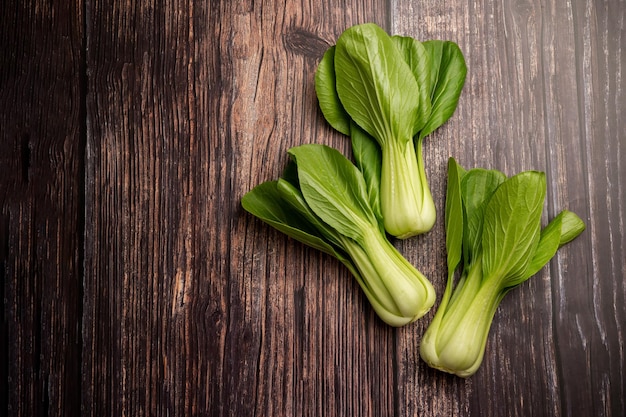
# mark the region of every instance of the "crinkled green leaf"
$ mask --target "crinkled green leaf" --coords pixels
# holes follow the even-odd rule
[[[429,57],[429,62],[430,66],[429,73],[429,81],[431,104],[434,100],[435,92],[437,87],[437,83],[439,78],[439,71],[442,61],[444,41],[438,40],[429,40],[421,43],[425,49]]]
[[[306,203],[302,206],[303,201],[302,196],[293,184],[283,179],[276,181],[269,181],[259,185],[245,195],[241,201],[244,209],[264,222],[290,237],[304,244],[333,256],[346,266],[359,282],[363,280],[357,268],[336,238],[336,234],[330,237],[335,232],[322,222],[308,208],[308,213],[303,215],[307,210]]]
[[[291,209],[300,214],[317,233],[320,236],[326,241],[338,247],[342,247],[341,238],[336,231],[323,222],[311,209],[306,202],[299,188],[287,180],[282,178],[277,181],[276,187],[282,198],[285,204],[289,205]]]
[[[453,158],[449,158],[448,165],[448,178],[446,195],[445,216],[446,243],[449,284],[451,284],[450,280],[461,260],[463,239],[464,223],[465,222],[463,204],[461,193],[461,180],[465,173],[465,171]]]
[[[464,260],[469,263],[480,254],[481,250],[483,220],[486,206],[495,191],[500,184],[506,180],[506,176],[499,171],[476,168],[468,171],[461,181],[461,191],[466,218],[464,233]]]
[[[570,242],[580,235],[586,228],[586,225],[580,217],[574,213],[567,210],[563,210],[559,215],[559,217],[562,217],[561,236],[559,246],[559,248]]]
[[[428,135],[447,121],[453,114],[456,109],[461,92],[465,82],[467,69],[462,52],[456,43],[448,41],[431,40],[422,43],[430,57],[431,71],[431,84],[435,78],[431,95],[432,108],[429,120],[420,132],[420,137],[424,137]]]
[[[346,135],[350,135],[350,125],[351,121],[350,117],[343,107],[336,90],[336,82],[334,60],[335,46],[331,46],[324,54],[317,68],[315,76],[315,88],[320,108],[326,120],[333,128]]]
[[[309,144],[291,148],[288,152],[296,160],[299,182],[302,193],[307,203],[311,208],[323,221],[343,235],[358,241],[362,238],[363,231],[372,226],[377,227],[378,223],[374,214],[369,205],[365,182],[361,173],[354,165],[337,150],[324,145],[314,144]]]
[[[359,127],[356,123],[352,122],[351,128],[352,148],[354,157],[357,165],[362,173],[366,183],[368,196],[371,207],[380,223],[382,219],[380,197],[380,182],[382,161],[381,150],[379,146],[374,139]]]
[[[381,146],[390,141],[405,143],[411,140],[419,106],[419,89],[415,77],[392,39],[384,30],[372,23],[352,26],[341,34],[337,42],[334,58],[337,93],[345,110],[355,122],[378,141]]]
[[[569,242],[579,235],[585,228],[584,222],[574,213],[570,211],[564,210],[547,225],[541,232],[541,237],[533,258],[528,267],[525,274],[525,279],[530,278],[542,269],[552,258],[560,247]]]
[[[545,174],[534,171],[527,171],[509,178],[497,188],[486,207],[482,234],[483,274],[485,280],[496,279],[506,280],[501,283],[501,288],[511,287],[518,284],[520,279],[524,279],[524,274],[534,254],[539,241],[541,229],[540,224],[546,190]]]
[[[392,39],[400,51],[411,70],[417,82],[419,94],[419,108],[413,131],[413,137],[423,128],[430,117],[431,113],[431,98],[430,57],[422,43],[411,37],[393,36]]]
[[[268,181],[257,186],[243,196],[241,202],[244,209],[261,220],[285,234],[305,244],[329,254],[336,256],[336,250],[330,244],[326,242],[324,236],[305,218],[297,212],[291,209],[284,199],[277,187],[278,181]]]

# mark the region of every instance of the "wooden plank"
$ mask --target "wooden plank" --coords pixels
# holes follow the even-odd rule
[[[194,3],[181,1],[167,4],[121,2],[91,3],[87,35],[89,79],[86,205],[88,210],[86,241],[84,410],[93,415],[110,414],[266,414],[317,413],[321,407],[344,410],[350,415],[391,408],[391,368],[368,358],[393,349],[388,329],[375,322],[351,278],[337,263],[291,242],[243,213],[238,199],[256,183],[279,174],[286,161],[286,149],[291,145],[323,140],[347,149],[347,142],[321,123],[313,92],[313,72],[318,58],[343,27],[362,19],[384,19],[386,4],[356,4],[248,2]],[[324,10],[331,10],[326,21],[318,21]],[[372,395],[382,388],[385,395]]]
[[[623,352],[625,342],[624,329],[626,322],[626,290],[624,280],[626,273],[626,237],[624,221],[626,215],[624,150],[626,126],[623,120],[626,84],[621,74],[626,62],[624,48],[626,41],[624,4],[613,1],[597,2],[572,2],[571,15],[571,36],[560,44],[560,50],[574,50],[574,55],[567,60],[555,56],[556,74],[565,72],[567,63],[571,72],[575,69],[576,96],[568,103],[571,114],[561,111],[558,125],[571,126],[574,138],[552,149],[559,159],[557,175],[565,186],[564,200],[557,200],[557,205],[574,204],[586,213],[589,227],[582,243],[576,246],[565,260],[552,265],[551,272],[565,277],[553,283],[557,358],[560,368],[561,406],[566,414],[620,415],[626,413],[626,361]],[[572,87],[569,79],[560,79],[557,74],[559,96]]]
[[[355,282],[343,267],[333,260],[286,238],[235,207],[235,229],[230,235],[232,250],[237,255],[232,266],[227,291],[226,305],[230,316],[223,347],[225,362],[223,377],[214,382],[223,389],[220,404],[237,415],[392,415],[394,410],[393,331],[376,319]],[[293,2],[278,10],[266,9],[272,2],[256,3],[243,14],[230,14],[231,25],[223,28],[238,41],[235,45],[246,53],[235,55],[232,61],[234,95],[226,92],[224,97],[232,111],[221,116],[222,123],[230,127],[230,140],[234,147],[232,155],[223,155],[228,159],[235,158],[239,172],[233,174],[235,204],[244,193],[259,183],[279,176],[287,160],[286,151],[289,147],[311,142],[328,144],[347,152],[350,144],[326,125],[317,107],[313,79],[315,68],[324,51],[345,28],[360,21],[374,20],[385,27],[388,7],[384,2]],[[240,38],[236,34],[249,31],[251,36]],[[255,398],[250,404],[243,398]],[[246,346],[244,353],[238,346]]]
[[[545,220],[566,208],[578,213],[588,224],[588,230],[574,243],[562,249],[552,263],[522,287],[507,296],[495,318],[481,371],[464,383],[415,365],[419,339],[411,336],[398,338],[399,362],[411,365],[401,370],[400,407],[402,414],[502,416],[551,415],[622,415],[624,411],[624,388],[623,325],[626,321],[624,305],[624,220],[623,122],[619,122],[624,102],[624,81],[620,75],[624,62],[624,14],[617,2],[421,2],[418,11],[412,2],[395,2],[393,29],[422,39],[439,38],[456,40],[464,51],[468,64],[468,80],[456,115],[439,134],[440,140],[426,146],[425,158],[429,163],[433,193],[442,192],[446,156],[453,155],[466,167],[477,166],[500,169],[510,174],[529,169],[546,170],[549,185]],[[435,229],[424,247],[420,241],[404,246],[407,254],[431,253],[445,242],[442,229]],[[446,280],[441,268],[443,253],[423,267],[443,291]]]
[[[198,133],[196,102],[205,99],[207,92],[196,98],[191,92],[196,82],[194,21],[207,17],[188,2],[95,2],[90,4],[87,26],[87,65],[89,69],[87,111],[88,125],[86,199],[88,211],[85,251],[85,299],[83,409],[86,415],[162,415],[168,410],[175,415],[185,415],[188,386],[194,386],[190,365],[199,352],[196,346],[200,335],[190,336],[190,326],[202,323],[199,317],[192,325],[187,312],[198,315],[193,283],[203,279],[193,259],[204,259],[210,254],[197,250],[210,228],[196,222],[202,213],[195,187],[207,162],[200,159],[201,138]],[[211,28],[212,22],[198,20]]]
[[[0,161],[0,270],[3,306],[0,355],[0,415],[77,415],[80,411],[81,335],[81,306],[83,206],[83,179],[84,132],[82,120],[83,107],[82,2],[25,2],[8,0],[0,8]]]

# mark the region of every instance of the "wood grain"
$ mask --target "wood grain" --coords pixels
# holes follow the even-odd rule
[[[0,394],[2,414],[21,416],[41,415],[374,416],[620,416],[626,415],[625,305],[624,110],[625,5],[623,0],[542,1],[376,1],[158,1],[9,2],[0,6],[0,259],[3,307]],[[349,155],[349,141],[327,126],[316,104],[313,77],[318,60],[347,26],[368,21],[376,22],[391,33],[454,40],[464,51],[469,75],[455,116],[424,143],[427,172],[440,217],[430,234],[394,244],[443,292],[446,277],[443,214],[446,160],[452,155],[465,167],[497,168],[509,174],[531,169],[546,171],[549,185],[545,221],[567,207],[586,221],[588,229],[536,276],[506,297],[494,320],[483,365],[475,376],[464,380],[428,368],[418,357],[419,341],[435,311],[410,326],[393,330],[376,317],[356,282],[338,261],[289,239],[243,211],[240,197],[260,182],[278,177],[287,162],[287,148],[306,143],[326,143]]]
[[[82,8],[80,2],[54,4],[38,1],[30,2],[7,1],[0,8],[0,164],[2,175],[0,187],[0,270],[3,306],[1,361],[0,402],[4,415],[70,415],[79,413],[81,382],[81,273],[83,232],[84,130],[82,67]]]
[[[415,381],[400,398],[411,398],[403,408],[407,416],[420,411],[419,405],[429,403],[428,416],[444,414],[494,416],[505,415],[620,415],[624,407],[624,357],[619,353],[626,317],[622,302],[624,298],[624,225],[623,186],[618,185],[624,177],[623,164],[624,128],[616,125],[624,101],[622,80],[624,28],[623,2],[506,2],[475,2],[462,3],[422,2],[417,12],[411,2],[396,2],[394,30],[424,39],[437,38],[452,39],[460,44],[468,64],[468,80],[456,115],[440,134],[443,140],[427,145],[425,158],[431,163],[431,178],[445,171],[445,159],[452,154],[466,167],[477,166],[500,169],[509,174],[533,168],[547,172],[549,186],[545,218],[551,218],[564,208],[576,212],[587,222],[588,230],[575,243],[562,249],[548,267],[505,299],[494,321],[485,359],[480,372],[466,382],[461,395],[467,396],[461,407],[451,410],[448,400],[438,401],[445,380],[443,375],[414,376],[408,371],[407,378]],[[430,239],[443,246],[445,239],[439,228]],[[416,352],[418,340],[407,339],[405,351]],[[600,253],[592,242],[602,234],[606,240]],[[445,279],[443,272],[435,276],[443,290]],[[406,250],[418,253],[423,248],[418,244]],[[435,189],[444,190],[442,183],[431,181]]]

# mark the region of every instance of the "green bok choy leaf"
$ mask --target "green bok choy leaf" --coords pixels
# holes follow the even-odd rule
[[[334,256],[348,268],[356,279],[376,312],[382,320],[393,326],[401,326],[409,323],[424,315],[434,305],[435,293],[429,281],[399,253],[387,238],[378,211],[372,208],[372,201],[376,201],[369,192],[363,174],[346,158],[336,150],[324,145],[310,144],[291,148],[288,152],[292,159],[281,179],[258,185],[241,199],[244,209],[280,231],[301,242]],[[364,156],[369,151],[363,150]]]
[[[583,221],[574,213],[564,210],[542,229],[540,224],[546,191],[545,175],[541,172],[527,171],[508,178],[500,171],[480,169],[465,170],[451,157],[449,161],[445,220],[448,275],[447,285],[439,307],[421,342],[420,353],[424,361],[432,367],[464,377],[470,376],[477,371],[482,361],[489,331],[496,309],[506,294],[538,272],[556,253],[559,248],[579,235],[585,228]],[[454,277],[456,269],[461,269],[460,278],[454,287]]]
[[[386,231],[396,237],[405,238],[429,231],[435,223],[436,214],[425,171],[422,152],[423,139],[448,120],[456,108],[466,75],[465,61],[459,48],[454,42],[434,40],[422,43],[410,37],[391,36],[372,22],[348,28],[338,39],[336,45],[329,48],[318,65],[315,80],[316,92],[323,115],[333,128],[351,137],[358,168],[373,174],[365,177],[371,192],[379,202]],[[359,152],[368,149],[367,156]]]

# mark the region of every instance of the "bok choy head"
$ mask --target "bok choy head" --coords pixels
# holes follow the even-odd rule
[[[330,47],[324,55],[317,69],[315,83],[320,109],[331,126],[352,138],[353,151],[359,170],[375,173],[366,177],[369,189],[377,189],[386,231],[400,239],[429,231],[435,223],[436,214],[425,171],[422,153],[422,140],[449,119],[456,108],[466,75],[465,61],[459,48],[454,42],[433,40],[422,43],[410,37],[391,36],[372,22],[349,28],[339,37],[335,46]]]
[[[546,191],[545,174],[529,170],[508,178],[500,171],[479,169],[465,170],[450,157],[448,168],[448,181],[446,201],[446,237],[448,281],[441,303],[421,342],[420,353],[425,362],[432,367],[467,378],[477,371],[482,361],[489,331],[496,309],[506,294],[538,272],[556,253],[559,248],[574,239],[586,228],[578,215],[566,210],[561,211],[543,230],[540,223]],[[454,286],[454,276],[457,269],[461,270],[459,282]]]
[[[242,198],[242,206],[249,212],[289,236],[335,257],[348,267],[358,282],[376,312],[382,320],[393,326],[401,326],[409,323],[424,315],[434,305],[435,291],[429,281],[398,252],[386,237],[378,210],[372,208],[372,201],[362,173],[338,151],[327,146],[311,144],[293,148],[288,151],[293,161],[279,180],[264,183],[254,188]]]

